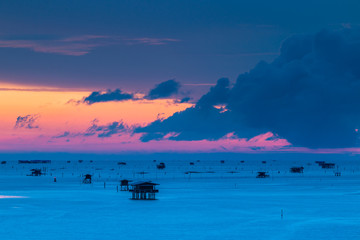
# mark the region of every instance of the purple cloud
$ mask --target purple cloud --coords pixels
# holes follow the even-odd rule
[[[88,96],[84,98],[83,102],[89,104],[89,105],[100,102],[119,101],[123,101],[132,99],[135,97],[131,94],[122,92],[120,89],[116,89],[113,91],[109,90],[106,92],[93,92]]]
[[[118,36],[92,35],[81,35],[77,36],[62,38],[46,38],[46,37],[34,39],[14,39],[10,38],[4,39],[0,39],[0,48],[16,48],[29,49],[36,52],[49,53],[72,56],[80,56],[85,55],[89,53],[94,49],[98,47],[113,45],[124,44],[132,44],[155,45],[162,45],[166,44],[170,42],[176,42],[180,40],[168,38],[133,38],[131,39]]]
[[[38,124],[37,126],[36,123],[37,120],[40,116],[37,114],[33,114],[35,115],[18,116],[15,124],[14,128],[23,128],[30,129],[39,128]]]
[[[179,39],[167,38],[154,38],[145,37],[141,38],[125,39],[127,40],[129,44],[136,44],[153,45],[163,45],[167,44],[171,42],[177,42],[181,41]]]
[[[66,131],[58,135],[51,137],[54,138],[59,138],[80,137],[89,137],[97,135],[98,138],[104,138],[111,137],[116,134],[120,134],[129,130],[130,130],[128,126],[126,125],[121,121],[115,121],[104,125],[100,125],[98,119],[94,119],[91,123],[91,125],[83,132],[72,133],[68,131]]]

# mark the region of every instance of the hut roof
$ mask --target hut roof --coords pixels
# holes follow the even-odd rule
[[[156,183],[152,183],[151,181],[138,181],[140,182],[135,182],[130,185],[133,186],[149,186],[160,185]]]

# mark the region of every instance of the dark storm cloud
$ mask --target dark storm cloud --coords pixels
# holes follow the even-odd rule
[[[180,83],[174,80],[168,80],[157,85],[152,89],[151,89],[146,97],[148,99],[155,100],[153,99],[165,98],[169,97],[177,93],[181,85],[180,84]]]
[[[207,107],[216,105],[221,104],[227,103],[229,97],[230,89],[230,83],[229,79],[225,78],[223,78],[218,80],[216,85],[213,87],[211,87],[210,91],[201,97],[198,102],[197,105],[203,107],[207,106]]]
[[[100,102],[119,101],[123,101],[133,99],[133,95],[128,93],[124,93],[119,89],[117,89],[113,91],[109,90],[108,91],[104,93],[100,92],[92,92],[89,96],[84,98],[83,102],[89,104],[89,105]]]
[[[177,133],[174,135],[169,137],[170,140],[188,141],[195,140],[201,140],[205,139],[210,140],[216,140],[233,131],[236,125],[238,129],[242,128],[244,134],[249,135],[250,130],[237,125],[238,123],[232,118],[232,114],[222,108],[215,108],[214,105],[225,104],[228,98],[230,87],[229,89],[230,84],[228,79],[223,78],[218,80],[217,84],[211,88],[209,92],[202,97],[195,106],[187,109],[181,112],[178,112],[166,119],[160,119],[155,121],[144,127],[139,127],[134,130],[135,133],[144,133],[141,138],[142,141],[159,140],[169,133]]]
[[[37,120],[40,116],[36,114],[32,114],[34,115],[19,116],[17,117],[16,122],[14,127],[17,128],[23,128],[30,129],[39,128],[39,127],[36,123]]]
[[[261,62],[252,70],[239,76],[234,86],[230,88],[229,82],[223,79],[197,102],[196,106],[175,114],[167,119],[156,121],[143,128],[138,128],[134,132],[144,132],[142,140],[159,139],[159,135],[164,136],[169,133],[177,133],[172,140],[181,140],[217,139],[230,132],[234,132],[238,137],[250,137],[260,133],[270,131],[287,140],[296,146],[302,146],[312,148],[325,148],[354,147],[357,137],[355,129],[360,126],[360,34],[359,29],[346,29],[339,31],[322,31],[314,35],[295,36],[288,39],[282,44],[280,56],[271,63]],[[213,107],[220,104],[225,105],[224,109],[217,109]]]
[[[168,138],[171,140],[185,140],[189,141],[206,139],[213,140],[220,138],[232,130],[231,125],[232,127],[231,120],[227,114],[219,114],[219,110],[214,108],[204,109],[197,107],[187,108],[185,111],[176,113],[169,118],[162,120],[158,120],[145,127],[142,127],[135,129],[134,133],[146,133],[141,136],[141,141],[159,140],[169,133],[177,133],[179,134]]]

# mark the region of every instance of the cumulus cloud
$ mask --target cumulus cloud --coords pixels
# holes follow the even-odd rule
[[[16,122],[14,127],[17,128],[23,128],[30,129],[39,128],[39,127],[36,123],[36,122],[40,116],[37,114],[32,114],[34,115],[19,116],[17,117]]]
[[[142,141],[146,141],[163,138],[170,133],[176,133],[171,140],[181,140],[218,139],[228,133],[233,132],[236,136],[249,138],[270,131],[279,137],[287,139],[292,145],[313,148],[328,148],[355,147],[357,136],[355,129],[360,126],[360,29],[344,29],[340,31],[332,31],[324,30],[313,35],[299,35],[291,37],[282,44],[280,56],[270,63],[261,62],[250,71],[239,76],[234,86],[230,86],[228,80],[223,79],[197,102],[195,107],[187,109],[164,120],[158,120],[145,127],[139,127],[134,131],[143,133]],[[215,107],[220,104],[224,106],[221,110]]]
[[[218,80],[216,85],[212,87],[211,88],[209,92],[202,96],[199,100],[197,104],[200,107],[206,107],[215,106],[215,105],[227,103],[229,97],[230,89],[230,83],[229,79],[225,78],[223,78]]]
[[[168,80],[157,85],[152,89],[151,89],[146,97],[148,99],[152,100],[162,98],[167,98],[177,93],[181,85],[180,84],[180,83],[174,80]]]
[[[154,88],[149,91],[147,95],[138,95],[131,93],[126,93],[121,90],[122,89],[108,90],[106,92],[96,91],[92,92],[89,96],[85,97],[81,100],[76,100],[72,99],[68,101],[69,105],[71,103],[77,105],[83,103],[90,105],[95,103],[104,102],[118,101],[133,100],[145,100],[143,99],[152,100],[159,99],[168,98],[178,93],[179,88],[182,87],[180,83],[174,80],[170,80],[157,84]],[[177,100],[176,103],[185,103],[190,101],[191,97],[185,97],[180,100]]]
[[[89,105],[100,102],[119,101],[123,101],[132,99],[134,98],[133,94],[127,93],[122,92],[120,89],[115,89],[114,91],[108,90],[108,91],[103,93],[101,92],[93,92],[88,96],[83,99],[83,102],[89,104]]]
[[[182,140],[186,141],[207,139],[210,140],[215,140],[220,138],[232,131],[231,124],[231,118],[229,118],[227,114],[219,114],[220,110],[214,108],[204,109],[197,107],[192,107],[180,112],[176,113],[172,116],[166,119],[159,119],[144,127],[139,127],[134,130],[135,133],[144,133],[141,138],[141,141],[146,142],[152,140],[160,140],[170,133],[177,133],[167,138],[170,140]]]

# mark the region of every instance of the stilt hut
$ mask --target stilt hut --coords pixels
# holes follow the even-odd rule
[[[165,169],[166,165],[165,167],[165,163],[162,162],[158,164],[157,167],[159,169]]]
[[[155,193],[159,192],[158,191],[156,188],[157,183],[153,183],[150,181],[146,181],[148,182],[138,182],[132,183],[129,191],[132,193],[132,200],[155,200]]]
[[[293,173],[303,173],[303,171],[304,167],[292,167],[291,169],[290,167],[290,172]]]
[[[268,178],[269,176],[270,175],[266,174],[268,172],[258,172],[258,176],[257,174],[256,178]]]
[[[30,169],[31,173],[30,175],[27,176],[41,176],[43,174],[41,170],[42,169],[32,169],[31,170]]]
[[[321,165],[322,168],[327,169],[331,169],[335,168],[335,163],[325,163]]]
[[[128,191],[129,189],[129,184],[130,180],[124,179],[120,181],[120,190],[123,191]]]
[[[84,176],[83,183],[86,184],[91,184],[92,182],[92,175],[91,174],[87,174]]]

